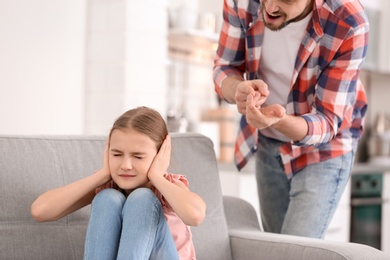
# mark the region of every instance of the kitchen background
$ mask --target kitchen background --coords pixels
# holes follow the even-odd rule
[[[107,134],[114,119],[126,110],[141,105],[154,107],[166,117],[171,131],[190,131],[206,134],[213,140],[221,172],[222,192],[227,195],[239,196],[250,201],[258,211],[257,193],[254,181],[253,165],[249,165],[242,173],[237,173],[232,164],[232,144],[234,140],[238,115],[233,106],[222,103],[216,97],[212,80],[212,60],[215,52],[221,20],[223,0],[145,0],[141,1],[129,0],[40,0],[36,1],[20,0],[0,0],[0,134]],[[365,134],[359,148],[353,177],[348,187],[327,235],[327,239],[367,243],[388,252],[390,251],[390,106],[390,43],[390,0],[364,0],[371,23],[370,47],[364,70],[361,77],[368,93],[369,107]]]

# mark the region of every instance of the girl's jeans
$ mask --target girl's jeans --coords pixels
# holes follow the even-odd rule
[[[290,180],[285,173],[279,152],[279,147],[283,144],[276,140],[264,137],[259,133],[259,140],[260,144],[256,153],[256,175],[260,208],[260,213],[264,230],[270,232],[294,235],[317,238],[324,238],[325,233],[337,207],[339,201],[348,181],[354,157],[353,151],[341,156],[308,166],[298,172]]]
[[[160,202],[152,191],[146,188],[138,188],[131,193],[127,198],[120,192],[114,189],[104,189],[96,195],[92,203],[91,213],[86,236],[84,256],[84,260],[113,259],[134,259],[138,260],[149,259],[161,259],[165,260],[179,259],[175,244],[166,221]]]

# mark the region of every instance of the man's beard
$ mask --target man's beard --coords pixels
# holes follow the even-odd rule
[[[261,12],[264,23],[267,28],[273,31],[277,31],[282,29],[288,25],[289,24],[295,22],[297,22],[305,18],[312,10],[312,1],[309,1],[307,5],[303,11],[302,12],[302,13],[297,16],[296,17],[289,20],[286,20],[287,15],[283,12],[284,13],[271,13],[274,15],[279,15],[283,18],[283,22],[278,26],[274,26],[266,22],[265,15],[265,6],[264,2],[262,2],[261,7]]]

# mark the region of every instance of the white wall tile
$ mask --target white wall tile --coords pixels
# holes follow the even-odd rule
[[[130,61],[137,62],[141,62],[162,63],[166,64],[168,44],[166,37],[160,37],[153,35],[140,34],[136,33],[126,33],[126,41],[125,45],[126,53],[125,59]]]
[[[126,96],[124,103],[125,110],[140,106],[147,106],[156,109],[165,119],[166,117],[166,110],[164,109],[166,106],[166,99],[162,97],[165,95],[156,96],[156,95],[152,96],[148,95],[138,95],[140,94],[135,95],[131,93],[127,93]]]
[[[108,85],[108,81],[107,68],[106,64],[102,63],[94,62],[89,62],[87,65],[87,72],[86,83],[87,81],[86,88],[86,94],[93,93],[96,91],[101,91],[106,89]]]
[[[148,91],[152,94],[154,90],[164,89],[165,92],[167,77],[165,64],[156,64],[152,62],[147,62],[147,61],[136,63],[132,62],[132,60],[126,61],[126,68],[125,72],[126,76],[126,88],[130,89],[132,88],[137,89],[143,91]]]
[[[86,113],[87,122],[99,123],[100,122],[107,122],[107,123],[111,122],[116,118],[122,113],[124,112],[123,103],[123,95],[120,93],[115,93],[103,92],[105,93],[89,94],[89,98],[87,104]]]
[[[108,31],[113,32],[123,32],[126,28],[126,15],[127,17],[126,10],[126,3],[122,1],[118,2],[110,2],[107,7],[108,11]]]
[[[88,0],[90,4],[96,3],[100,3],[107,4],[117,2],[125,2],[128,0]],[[131,1],[133,0],[129,0]]]
[[[167,23],[161,22],[167,19],[165,1],[161,0],[133,1],[96,1],[91,2],[95,5],[93,12],[97,14],[101,13],[106,22],[90,22],[89,27],[94,25],[100,30],[92,30],[88,38],[87,50],[88,54],[87,97],[86,129],[91,133],[91,126],[100,128],[96,132],[103,131],[104,124],[112,124],[113,119],[125,111],[136,106],[146,105],[155,108],[165,114],[166,106],[166,94],[167,28]],[[106,10],[101,9],[105,4]]]
[[[88,15],[87,24],[88,30],[87,30],[89,34],[107,32],[108,30],[108,4],[106,3],[93,3],[89,5],[88,6]]]
[[[86,34],[85,27],[87,6],[85,1],[54,1],[50,0],[30,1],[0,1],[0,46],[0,115],[1,121],[0,134],[81,134],[83,130],[84,101],[85,46]]]
[[[107,84],[108,90],[113,91],[123,92],[123,90],[125,86],[125,64],[122,60],[121,62],[118,62],[110,64],[107,69]]]
[[[168,17],[166,8],[157,6],[153,3],[148,3],[149,1],[138,1],[127,5],[126,15],[127,19],[126,24],[126,29],[131,32],[152,36],[166,36],[168,31]]]
[[[122,33],[101,33],[97,34],[88,35],[87,56],[88,61],[118,61],[123,60],[124,55],[125,51],[125,42],[126,36]]]
[[[125,69],[123,62],[102,63],[96,62],[91,62],[88,64],[86,93],[98,93],[108,91],[112,92],[119,93],[123,92],[125,79],[124,71]]]
[[[103,135],[108,136],[110,130],[114,121],[115,120],[108,122],[108,119],[107,122],[96,122],[98,123],[92,122],[86,122],[85,133],[85,134],[90,135]]]

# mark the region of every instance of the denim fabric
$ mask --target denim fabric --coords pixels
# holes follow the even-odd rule
[[[354,156],[354,152],[350,152],[344,155],[315,164],[306,167],[297,173],[289,180],[286,176],[279,152],[279,148],[283,143],[279,141],[265,137],[259,134],[260,144],[256,153],[256,175],[260,207],[260,212],[264,231],[271,232],[317,238],[323,238],[336,209],[349,178]]]
[[[91,214],[86,235],[84,260],[111,259],[134,259],[138,260],[147,259],[160,259],[165,260],[179,259],[175,244],[172,237],[159,201],[155,195],[150,189],[144,188],[138,188],[131,193],[127,198],[119,191],[112,189],[106,189],[98,193],[95,197],[92,203]]]

